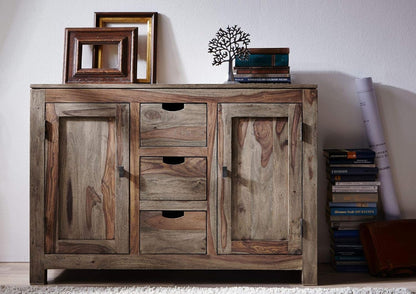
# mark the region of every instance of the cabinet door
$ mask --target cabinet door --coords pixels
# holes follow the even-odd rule
[[[45,248],[46,253],[128,253],[129,207],[128,173],[129,167],[129,108],[127,104],[47,103],[46,108],[46,185],[47,189],[45,200],[46,233]]]
[[[219,241],[218,252],[222,254],[301,254],[302,192],[302,143],[301,139],[302,109],[300,104],[224,104],[218,106],[218,156],[219,168],[218,193],[219,197],[218,206]]]

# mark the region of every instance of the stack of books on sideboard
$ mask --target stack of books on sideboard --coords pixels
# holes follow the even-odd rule
[[[373,221],[377,220],[378,210],[378,194],[380,183],[377,179],[378,169],[375,164],[375,152],[370,149],[325,149],[324,154],[326,160],[328,183],[328,195],[327,218],[330,226],[331,244],[331,262],[336,271],[353,272],[363,272],[368,271],[367,263],[364,254],[360,240],[359,227],[361,223]]]
[[[237,58],[235,59],[234,76],[235,81],[243,83],[290,83],[291,81],[289,62],[289,48],[248,48],[250,54],[246,60]]]

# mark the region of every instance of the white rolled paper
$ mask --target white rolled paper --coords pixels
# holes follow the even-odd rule
[[[390,167],[389,158],[382,127],[379,113],[377,101],[371,76],[366,78],[356,79],[356,87],[365,126],[370,148],[376,152],[376,163],[379,170],[379,179],[381,183],[380,188],[380,193],[386,220],[401,219],[400,211],[395,191]]]

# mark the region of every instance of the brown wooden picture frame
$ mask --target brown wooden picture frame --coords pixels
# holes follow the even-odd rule
[[[63,83],[132,83],[136,82],[137,70],[137,48],[138,28],[66,28],[65,33],[65,49],[64,64]],[[94,60],[93,68],[82,68],[82,58],[83,54],[82,49],[83,45],[92,45],[94,51],[104,45],[117,45],[118,51],[118,68],[98,68]]]
[[[157,24],[158,12],[95,12],[95,26],[103,28],[115,24],[122,24],[127,26],[143,24],[147,24],[147,31],[143,32],[139,29],[138,41],[139,42],[142,37],[146,37],[146,52],[144,52],[146,64],[146,73],[144,78],[142,77],[136,76],[137,83],[156,83],[156,66],[157,44]],[[103,63],[102,58],[102,52],[99,48],[95,57],[97,65],[100,69]],[[138,43],[137,46],[139,55],[141,53],[140,44]],[[142,74],[139,71],[138,69],[138,74]],[[140,58],[137,59],[139,62]]]

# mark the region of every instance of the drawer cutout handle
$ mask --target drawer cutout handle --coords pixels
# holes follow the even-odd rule
[[[162,211],[162,216],[166,218],[179,218],[184,216],[184,211]]]
[[[178,111],[184,109],[184,103],[162,103],[162,109],[168,111]]]
[[[184,163],[185,159],[184,157],[163,157],[163,163],[171,165],[176,165]]]

